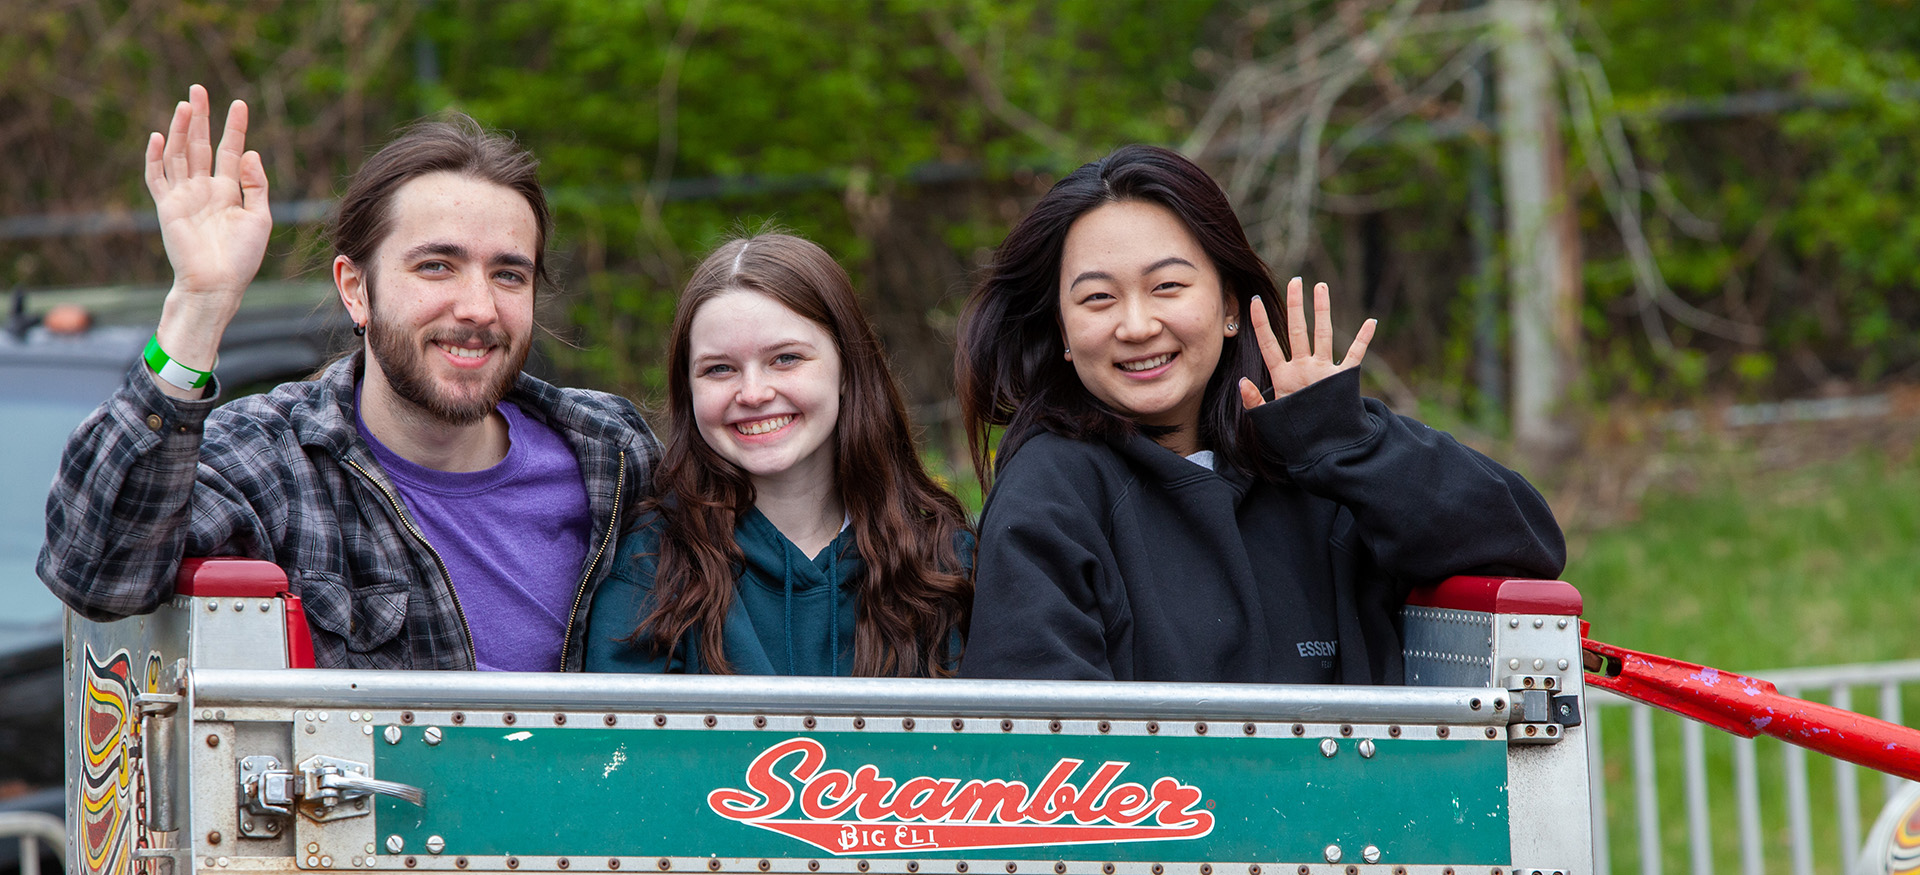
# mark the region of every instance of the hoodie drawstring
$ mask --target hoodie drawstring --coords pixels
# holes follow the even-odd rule
[[[787,661],[787,674],[791,677],[795,672],[795,646],[793,610],[794,587],[792,573],[791,548],[782,549],[783,561],[783,578],[785,606],[785,637]]]

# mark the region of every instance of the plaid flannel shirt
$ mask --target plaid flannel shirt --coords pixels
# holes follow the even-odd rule
[[[361,370],[359,354],[338,361],[312,381],[286,383],[269,392],[216,407],[216,400],[180,401],[162,393],[141,364],[135,364],[122,388],[87,419],[70,439],[48,501],[46,539],[37,564],[41,579],[73,610],[92,619],[110,619],[152,611],[172,598],[179,561],[185,556],[237,556],[271,561],[284,568],[309,617],[316,661],[323,668],[473,669],[475,662],[470,633],[442,561],[411,523],[395,489],[354,426],[355,387]],[[604,393],[556,388],[523,373],[506,399],[562,434],[580,464],[595,532],[567,628],[563,669],[580,669],[586,623],[580,614],[607,573],[620,527],[647,488],[660,446],[632,403]]]

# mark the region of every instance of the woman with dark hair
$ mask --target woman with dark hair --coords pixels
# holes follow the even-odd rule
[[[849,278],[826,252],[810,241],[782,234],[764,234],[726,242],[701,262],[678,302],[669,341],[668,392],[671,417],[666,452],[654,475],[656,491],[621,542],[609,580],[592,597],[585,657],[588,671],[894,676],[950,675],[969,598],[972,542],[959,504],[926,474],[917,456],[900,393],[872,328],[858,307]]]
[[[1315,285],[1313,337],[1309,340],[1299,278],[1287,286],[1284,349],[1271,328],[1276,287],[1219,187],[1196,165],[1168,149],[1130,145],[1061,179],[1010,232],[962,314],[957,364],[960,398],[977,470],[995,480],[980,524],[974,611],[962,673],[967,676],[1220,682],[1399,683],[1404,675],[1396,613],[1410,587],[1467,571],[1553,578],[1564,564],[1564,540],[1545,501],[1522,477],[1448,437],[1359,394],[1358,367],[1375,328],[1368,319],[1341,362],[1335,363],[1326,285]],[[1004,428],[996,455],[988,451],[994,427]]]

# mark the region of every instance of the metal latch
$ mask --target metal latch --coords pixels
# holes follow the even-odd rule
[[[1564,728],[1578,725],[1582,722],[1579,697],[1575,694],[1557,694],[1548,689],[1511,689],[1514,707],[1510,711],[1509,741],[1516,743],[1555,743],[1562,737]]]
[[[329,756],[312,756],[291,770],[284,768],[279,758],[269,755],[243,756],[237,765],[239,802],[244,813],[239,834],[244,837],[273,838],[284,830],[283,820],[295,810],[317,823],[371,815],[370,797],[376,794],[393,797],[423,807],[425,803],[424,791],[419,787],[367,777],[367,764]]]

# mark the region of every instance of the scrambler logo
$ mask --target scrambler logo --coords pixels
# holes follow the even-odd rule
[[[825,769],[825,748],[813,738],[796,737],[767,748],[748,765],[745,777],[749,790],[719,788],[707,795],[710,808],[723,817],[793,837],[835,855],[868,854],[1187,839],[1209,835],[1215,822],[1198,788],[1164,776],[1147,785],[1119,780],[1130,764],[1107,760],[1080,783],[1073,780],[1084,761],[1062,757],[1032,789],[1023,781],[942,778],[914,776],[899,780],[881,776],[876,766],[864,763],[853,770]]]

